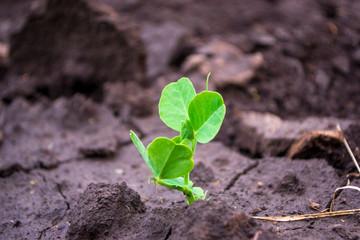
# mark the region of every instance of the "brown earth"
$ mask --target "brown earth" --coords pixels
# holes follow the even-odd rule
[[[358,172],[340,137],[331,137],[339,123],[356,158],[360,160],[360,1],[315,0],[203,1],[179,0],[174,1],[54,0],[2,0],[0,7],[0,239],[360,239],[359,214],[293,222],[258,221],[251,216],[279,216],[318,213],[308,205],[311,199],[321,210],[329,207],[334,190],[346,184],[346,174]],[[195,167],[190,176],[194,184],[208,191],[208,201],[198,201],[188,207],[185,198],[180,192],[148,183],[151,173],[130,140],[129,129],[134,130],[147,146],[157,136],[173,137],[176,133],[165,126],[158,117],[157,105],[163,86],[184,76],[192,80],[198,93],[204,89],[207,72],[212,72],[209,88],[223,94],[227,109],[224,124],[214,142],[197,146],[194,159]],[[359,191],[346,189],[336,196],[335,210],[360,209]],[[353,178],[350,185],[359,187],[360,178]]]

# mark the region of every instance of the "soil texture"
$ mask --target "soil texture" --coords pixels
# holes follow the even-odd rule
[[[359,173],[344,144],[345,138],[356,159],[360,159],[360,0],[257,0],[226,1],[208,0],[143,1],[87,0],[1,0],[0,8],[0,239],[172,239],[262,239],[345,239],[360,239],[360,214],[287,222],[258,220],[254,216],[288,216],[317,213],[330,207],[335,190],[348,184],[360,188]],[[207,190],[207,200],[188,205],[183,193],[150,183],[151,172],[130,139],[129,130],[133,130],[146,145],[159,136],[173,138],[177,133],[167,127],[158,117],[158,103],[163,87],[185,76],[191,79],[197,92],[205,91],[206,75],[211,72],[209,89],[222,93],[227,111],[223,125],[214,141],[197,146],[194,157],[195,166],[190,176],[195,185]],[[360,208],[360,191],[348,188],[336,193],[334,203],[334,211]]]

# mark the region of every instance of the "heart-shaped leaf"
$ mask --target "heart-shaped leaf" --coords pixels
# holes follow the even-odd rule
[[[175,82],[168,85],[163,89],[161,97],[159,103],[159,111],[160,119],[169,127],[177,131],[181,131],[181,124],[188,119],[188,106],[190,102],[196,94],[195,90],[191,82],[188,78],[182,78]]]
[[[149,144],[147,151],[149,159],[151,163],[154,168],[154,176],[158,179],[170,179],[177,178],[184,175],[189,173],[194,167],[194,163],[192,159],[193,153],[189,147],[181,144],[178,144],[171,140],[163,137],[159,137]]]
[[[225,115],[226,110],[223,99],[219,93],[209,91],[205,91],[196,95],[191,101],[189,105],[188,112],[190,121],[195,132],[195,137],[198,142],[202,143],[206,143],[210,141],[215,137],[218,132],[220,128]]]

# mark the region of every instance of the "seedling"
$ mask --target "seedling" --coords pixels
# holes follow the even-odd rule
[[[159,184],[164,186],[170,188],[183,192],[187,198],[188,205],[199,199],[204,200],[207,194],[199,187],[193,187],[193,184],[189,176],[194,167],[194,162],[193,158],[197,142],[202,143],[207,143],[215,137],[221,126],[225,115],[226,109],[222,96],[218,92],[208,91],[209,73],[206,83],[206,90],[197,94],[191,82],[188,78],[182,78],[175,82],[169,84],[163,89],[159,104],[159,115],[161,120],[170,128],[179,132],[179,135],[171,139],[163,137],[159,137],[155,139],[145,148],[143,144],[134,132],[130,130],[130,135],[133,142],[139,151],[154,176],[150,179],[154,181],[155,185]]]

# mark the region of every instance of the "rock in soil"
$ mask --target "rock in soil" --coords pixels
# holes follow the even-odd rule
[[[316,130],[335,130],[338,123],[339,123],[345,132],[353,121],[343,119],[310,117],[300,120],[284,120],[273,114],[269,113],[264,113],[241,111],[231,116],[232,119],[225,120],[233,123],[224,124],[223,134],[230,134],[234,135],[232,144],[238,149],[253,156],[263,155],[268,156],[280,156],[285,155],[292,143],[296,140],[300,139],[303,135]]]
[[[19,76],[26,75],[28,80],[33,82],[33,91],[40,91],[53,98],[63,95],[69,95],[75,92],[81,92],[94,95],[97,99],[102,97],[102,84],[107,81],[132,81],[145,83],[145,60],[146,56],[144,44],[137,30],[127,21],[123,20],[109,7],[90,0],[65,0],[44,0],[37,2],[37,9],[30,15],[20,31],[11,36],[10,55],[12,72]],[[22,89],[21,78],[11,75],[7,81],[18,82],[17,87]],[[12,98],[10,94],[3,97]]]
[[[222,88],[229,85],[242,86],[246,85],[255,77],[257,69],[263,64],[263,57],[261,53],[250,54],[246,55],[234,45],[219,40],[215,40],[197,50],[195,54],[188,56],[182,67],[183,72],[200,71],[204,77],[211,72],[211,79],[210,83],[214,82],[215,86],[218,88]]]

